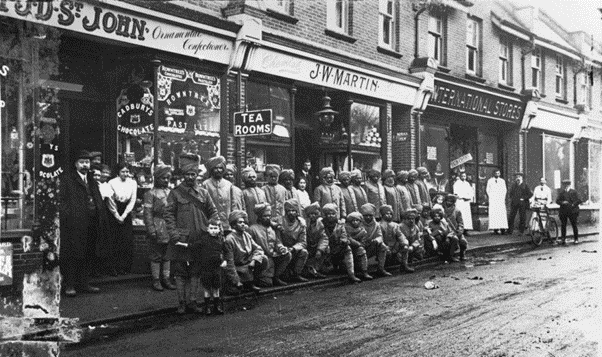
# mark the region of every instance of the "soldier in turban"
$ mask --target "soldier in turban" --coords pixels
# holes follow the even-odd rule
[[[289,270],[292,270],[291,275],[291,280],[298,282],[307,282],[308,280],[301,276],[308,258],[307,243],[307,226],[304,219],[299,217],[299,202],[295,199],[289,199],[284,203],[285,211],[285,216],[282,221],[281,236],[282,242],[291,251],[293,260]]]
[[[408,252],[409,244],[408,240],[401,230],[400,225],[392,221],[393,215],[393,208],[389,205],[384,205],[380,207],[381,218],[380,225],[383,236],[383,240],[391,252],[391,257],[401,264],[400,271],[414,272],[414,269],[408,266]]]
[[[362,172],[356,168],[355,170],[351,171],[350,178],[351,176],[351,185],[350,187],[353,191],[355,193],[355,197],[357,205],[357,211],[363,205],[368,202],[368,198],[365,190],[363,186]]]
[[[409,170],[407,179],[406,186],[410,195],[413,206],[412,208],[416,208],[418,205],[422,205],[422,201],[420,195],[420,189],[416,181],[418,177],[418,171],[413,169]]]
[[[243,191],[243,200],[245,209],[249,216],[249,223],[255,223],[257,219],[254,210],[255,205],[268,202],[264,190],[257,187],[257,175],[253,168],[247,167],[242,171],[241,175],[245,188]]]
[[[368,179],[365,184],[365,190],[367,195],[367,199],[369,203],[373,204],[376,210],[375,218],[380,219],[379,209],[381,205],[386,204],[386,200],[385,191],[383,186],[380,181],[381,175],[379,171],[375,169],[371,169],[368,174]]]
[[[407,185],[408,171],[402,170],[397,173],[396,178],[396,188],[400,194],[401,202],[401,209],[400,207],[401,214],[409,209],[413,208],[413,204],[412,197],[408,189]]]
[[[391,276],[391,274],[385,270],[386,257],[389,251],[383,240],[382,231],[380,226],[375,219],[376,209],[374,205],[370,203],[367,203],[360,207],[360,212],[364,218],[363,222],[363,226],[367,233],[367,237],[363,244],[368,258],[376,256],[378,264],[378,274],[382,276]]]
[[[308,255],[309,254],[305,270],[307,275],[313,278],[325,278],[325,276],[320,273],[326,255],[328,251],[328,238],[325,233],[324,226],[322,222],[320,206],[316,201],[305,208],[305,215],[307,218],[306,234]]]
[[[176,288],[170,281],[170,270],[171,248],[164,218],[164,211],[167,205],[167,198],[170,192],[168,185],[171,179],[171,166],[161,165],[156,165],[154,172],[154,187],[144,194],[143,203],[143,216],[149,242],[149,258],[151,262],[152,288],[158,291],[164,291],[163,287],[173,290]]]
[[[458,196],[454,194],[447,194],[445,201],[444,216],[444,220],[449,224],[450,228],[454,231],[456,236],[458,239],[458,244],[460,251],[460,260],[465,261],[465,252],[467,248],[467,240],[464,235],[465,229],[465,223],[463,214],[461,210],[456,206],[456,202],[458,198]],[[456,258],[452,257],[452,261],[456,261]]]
[[[258,284],[260,287],[281,286],[287,285],[281,278],[291,261],[292,255],[288,248],[283,245],[279,235],[272,227],[271,216],[272,218],[272,210],[270,205],[265,203],[254,206],[254,213],[258,218],[256,223],[250,226],[248,232],[256,243],[261,247],[268,259],[268,268],[264,275],[259,280]]]
[[[362,225],[363,217],[360,212],[355,211],[348,214],[346,221],[345,227],[354,258],[354,267],[360,272],[356,275],[363,280],[373,280],[372,276],[368,274],[368,265],[366,251],[363,244],[367,237],[367,233]]]
[[[339,174],[339,179],[341,192],[342,192],[345,204],[346,212],[350,213],[357,211],[359,207],[356,199],[354,190],[350,187],[351,181],[351,173],[347,171],[341,171]]]
[[[228,217],[231,211],[234,210],[237,203],[232,191],[232,183],[224,179],[223,179],[226,167],[226,159],[222,156],[217,156],[209,159],[205,164],[208,174],[211,176],[203,182],[202,185],[209,193],[218,211],[219,218],[222,223],[223,229],[227,234],[230,229],[228,222]]]
[[[235,176],[237,172],[236,166],[232,164],[227,164],[225,170],[223,178],[230,182],[233,185],[231,186],[232,192],[232,210],[243,210],[245,209],[243,196],[242,191],[239,187],[236,186],[235,181]]]
[[[314,190],[314,198],[315,202],[318,202],[321,207],[329,203],[334,204],[337,210],[337,215],[339,219],[346,219],[346,208],[342,192],[340,188],[334,184],[335,175],[333,169],[329,167],[326,167],[321,170],[320,175],[323,183]]]
[[[233,210],[229,216],[229,223],[232,228],[232,230],[225,239],[226,257],[227,264],[226,273],[229,283],[238,289],[244,288],[254,292],[259,292],[260,288],[255,285],[255,281],[260,282],[265,276],[269,266],[269,261],[261,246],[256,243],[247,231],[247,215],[245,211]]]
[[[267,181],[267,184],[263,186],[263,188],[267,201],[272,207],[272,218],[278,222],[284,214],[284,202],[286,199],[286,189],[278,183],[279,176],[281,172],[280,165],[268,164],[265,169],[265,173]]]
[[[385,194],[385,200],[387,205],[391,206],[393,212],[393,216],[392,220],[395,222],[400,222],[401,218],[402,208],[402,196],[395,184],[395,174],[393,170],[388,169],[383,172],[382,178]]]
[[[329,203],[323,206],[322,210],[324,217],[323,222],[325,235],[328,237],[329,247],[329,253],[330,259],[334,266],[343,266],[350,281],[353,283],[361,282],[361,280],[355,276],[354,263],[352,250],[349,244],[344,224],[338,223],[338,210],[335,204]]]
[[[416,169],[418,173],[418,178],[416,179],[416,183],[419,188],[419,193],[422,206],[431,206],[432,202],[430,196],[428,184],[428,180],[430,179],[430,174],[427,168],[421,166]]]
[[[297,212],[302,213],[302,207],[300,203],[299,195],[298,194],[298,190],[294,187],[294,183],[295,175],[293,170],[289,169],[284,169],[281,173],[279,179],[282,186],[286,189],[285,200],[289,200],[293,199],[296,200],[298,206],[297,208]]]

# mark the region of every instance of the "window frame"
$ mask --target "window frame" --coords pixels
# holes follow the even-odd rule
[[[511,71],[510,69],[511,57],[510,58],[511,50],[510,45],[508,41],[504,39],[500,39],[499,58],[499,83],[506,85],[510,85],[513,83],[510,79]],[[505,54],[504,50],[505,48]]]
[[[429,14],[428,25],[428,55],[438,61],[439,64],[445,65],[446,61],[445,60],[445,20],[443,16],[438,14]],[[438,49],[438,57],[435,55]],[[433,23],[435,24],[435,28],[433,30]]]
[[[531,54],[531,71],[532,87],[538,89],[541,93],[543,88],[542,63],[542,54],[540,49],[534,49]],[[535,79],[535,74],[537,75]]]
[[[379,0],[379,46],[388,49],[392,51],[396,51],[396,43],[397,41],[395,28],[396,24],[395,18],[396,4],[396,0]],[[384,39],[385,32],[384,31],[384,24],[385,18],[388,18],[388,24],[389,26],[388,31],[389,39],[389,43],[385,42]],[[389,3],[391,6],[391,10],[389,13]]]
[[[555,74],[555,93],[556,97],[562,99],[566,98],[566,87],[565,89],[566,81],[565,79],[566,75],[566,68],[564,58],[559,54],[556,55]]]
[[[327,2],[327,29],[343,34],[350,35],[350,0],[331,0]],[[336,22],[339,14],[338,5],[341,4],[340,16],[341,27]]]
[[[480,64],[480,45],[481,23],[477,19],[473,18],[467,18],[466,37],[466,73],[473,75],[479,75],[481,67]],[[471,58],[473,65],[474,68],[470,68]],[[472,31],[470,31],[471,25],[472,24]]]

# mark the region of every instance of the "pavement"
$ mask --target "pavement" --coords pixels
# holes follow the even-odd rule
[[[101,326],[127,320],[133,320],[156,315],[171,314],[175,313],[177,305],[176,291],[166,290],[162,292],[154,291],[151,287],[151,281],[149,275],[127,275],[129,276],[109,277],[93,280],[93,284],[101,288],[101,292],[97,294],[80,294],[73,298],[61,297],[61,316],[65,318],[78,317],[80,327],[88,327]],[[529,235],[494,235],[489,232],[474,232],[467,238],[469,242],[468,255],[488,251],[532,243]],[[346,277],[342,275],[334,275],[322,280],[312,280],[306,283],[300,283],[290,284],[285,287],[276,287],[263,289],[258,295],[275,295],[288,291],[318,286],[333,286],[346,284]],[[581,241],[597,240],[598,227],[580,227]],[[418,263],[418,269],[426,269],[430,266],[440,263],[434,258],[429,258]],[[225,296],[226,304],[253,296],[252,292],[235,296]],[[573,243],[570,237],[567,241]]]

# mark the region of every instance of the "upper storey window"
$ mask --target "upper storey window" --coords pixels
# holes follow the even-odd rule
[[[327,2],[327,18],[328,22],[327,25],[328,29],[346,34],[349,34],[350,11],[349,0],[332,0]]]
[[[391,50],[395,50],[395,30],[394,1],[390,0],[379,0],[379,45],[383,47]]]

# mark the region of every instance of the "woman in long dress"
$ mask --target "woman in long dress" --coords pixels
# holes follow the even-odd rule
[[[456,207],[460,210],[464,224],[464,228],[465,232],[473,229],[472,217],[471,212],[470,203],[474,197],[474,193],[472,187],[468,181],[466,181],[467,176],[466,172],[462,172],[459,179],[454,183],[453,188],[454,193],[458,196]]]
[[[125,163],[119,163],[116,167],[115,172],[119,175],[108,182],[113,190],[113,194],[109,199],[109,208],[114,218],[115,238],[115,268],[119,274],[126,274],[130,272],[133,259],[133,237],[132,212],[136,202],[137,192],[137,182],[131,178],[129,165]]]

